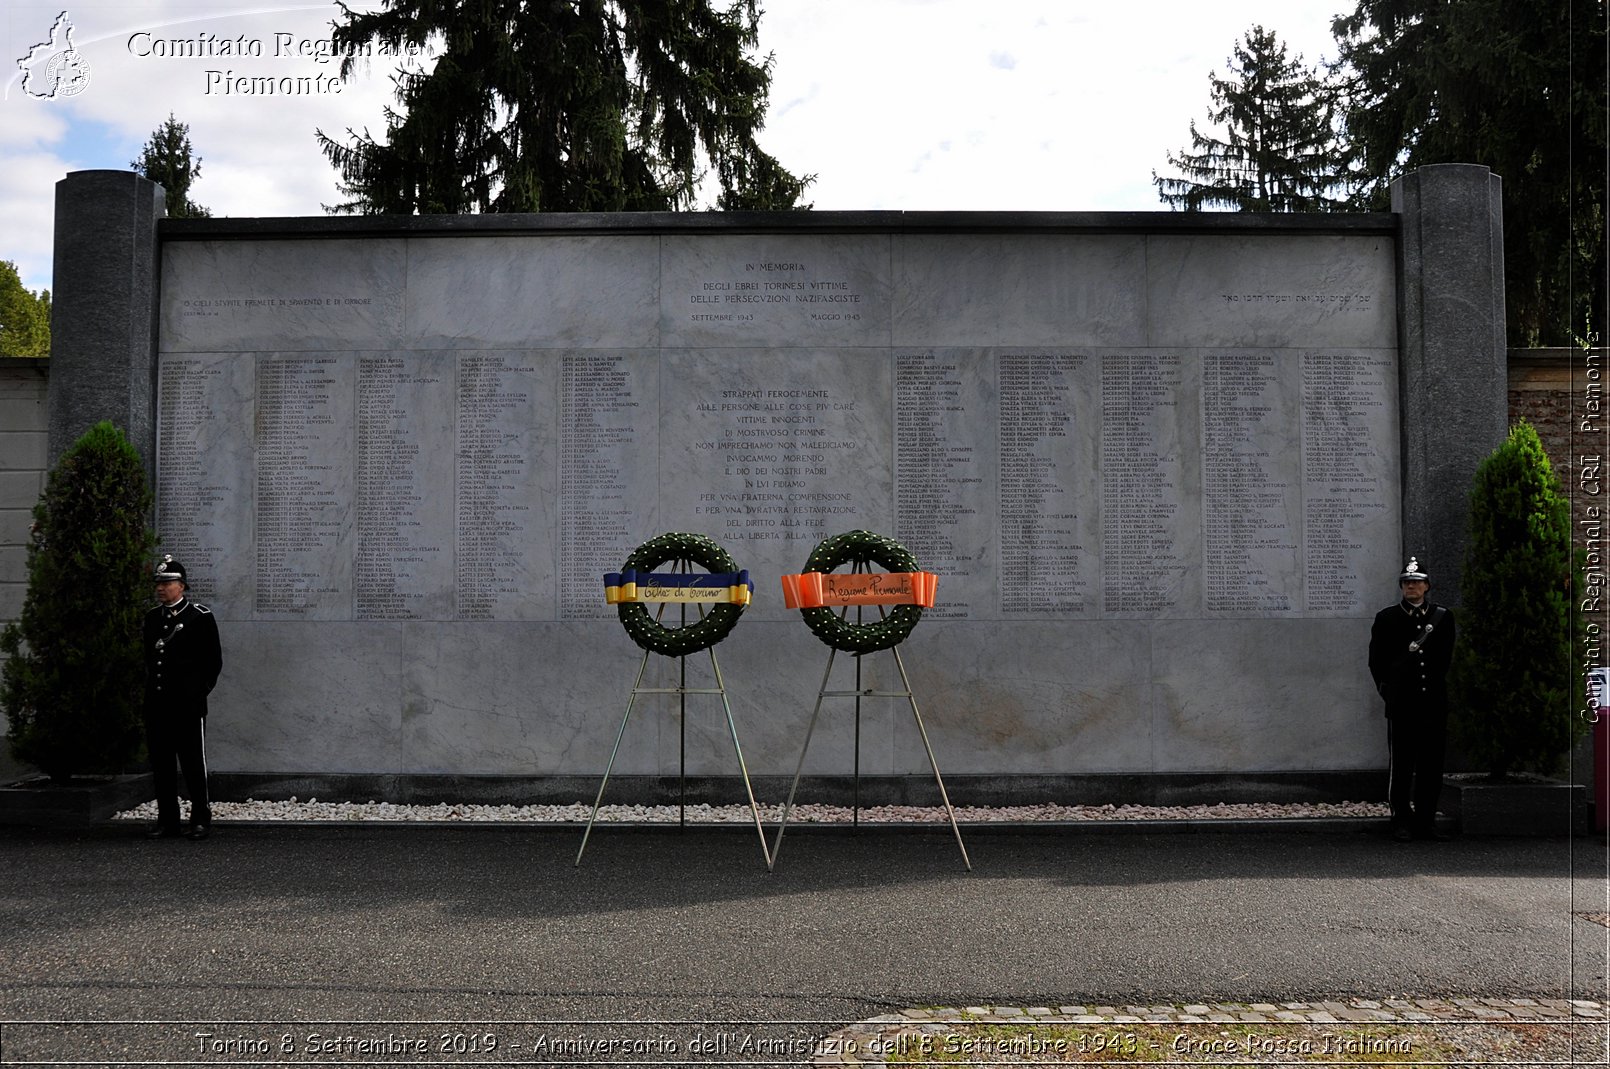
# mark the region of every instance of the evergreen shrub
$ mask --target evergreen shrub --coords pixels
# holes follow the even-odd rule
[[[152,500],[139,455],[119,429],[104,421],[90,428],[64,455],[49,476],[43,497],[35,507],[27,556],[28,584],[20,618],[0,631],[0,648],[8,657],[0,674],[0,701],[9,721],[8,737],[13,755],[63,783],[75,775],[117,773],[130,766],[140,753],[143,664],[139,643],[143,614],[150,604],[149,557],[155,540],[146,523]]]
[[[1501,780],[1518,771],[1551,774],[1568,750],[1580,725],[1573,712],[1576,694],[1573,632],[1575,579],[1569,505],[1535,430],[1523,420],[1512,428],[1505,442],[1478,467],[1470,497],[1469,539],[1461,585],[1463,604],[1458,617],[1458,641],[1451,678],[1453,739],[1492,779]]]

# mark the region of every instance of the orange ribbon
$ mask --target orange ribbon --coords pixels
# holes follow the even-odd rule
[[[834,573],[808,572],[781,576],[786,608],[791,609],[861,605],[885,605],[908,604],[930,607],[934,604],[938,577],[933,572],[890,572]]]

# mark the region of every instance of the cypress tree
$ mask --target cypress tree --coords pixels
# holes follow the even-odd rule
[[[1453,738],[1493,779],[1502,779],[1516,771],[1550,772],[1570,746],[1579,721],[1573,715],[1575,688],[1573,565],[1569,505],[1535,430],[1523,421],[1512,428],[1505,442],[1478,467],[1470,497],[1469,540],[1461,585],[1464,603],[1459,616],[1459,642],[1453,668]]]
[[[87,431],[63,456],[48,478],[45,493],[34,509],[27,561],[29,581],[20,618],[0,632],[0,648],[8,657],[0,674],[0,704],[7,714],[12,755],[62,783],[76,774],[111,774],[126,768],[140,752],[144,665],[139,645],[142,617],[150,603],[149,554],[155,541],[145,522],[152,500],[139,456],[122,432],[104,420]]]

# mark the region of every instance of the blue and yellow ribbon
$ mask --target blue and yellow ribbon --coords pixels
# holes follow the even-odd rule
[[[621,572],[604,574],[606,603],[611,605],[632,602],[724,603],[747,605],[752,598],[753,584],[746,570],[724,573],[666,573],[644,572],[628,569]]]

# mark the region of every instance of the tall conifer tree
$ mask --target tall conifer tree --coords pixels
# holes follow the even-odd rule
[[[676,210],[694,207],[702,178],[712,170],[720,187],[718,207],[734,209],[795,208],[808,180],[796,177],[756,144],[767,110],[771,59],[756,59],[759,13],[756,0],[737,0],[719,10],[708,0],[487,0],[477,3],[387,0],[381,10],[361,14],[341,4],[344,19],[333,33],[337,49],[354,51],[342,64],[349,73],[363,52],[380,46],[395,54],[409,47],[439,53],[432,70],[415,65],[396,74],[396,108],[386,108],[384,139],[348,130],[348,141],[318,134],[323,151],[340,173],[345,201],[330,210],[371,214],[573,211]]]
[[[192,185],[201,175],[201,159],[194,156],[187,124],[179,123],[171,112],[169,118],[153,132],[137,160],[131,162],[131,168],[144,177],[164,187],[166,213],[168,218],[211,217],[210,210],[190,199],[189,192]]]
[[[1180,177],[1152,176],[1163,202],[1190,211],[1221,207],[1242,211],[1322,211],[1348,208],[1347,198],[1335,195],[1341,186],[1332,95],[1323,77],[1303,64],[1301,55],[1293,58],[1276,35],[1255,24],[1236,45],[1228,63],[1229,77],[1210,74],[1209,121],[1224,130],[1223,137],[1190,124],[1191,148],[1166,157]]]
[[[1600,0],[1358,0],[1352,14],[1335,19],[1347,136],[1357,174],[1369,181],[1376,208],[1387,208],[1387,184],[1406,170],[1437,163],[1473,163],[1487,166],[1502,179],[1507,318],[1511,345],[1569,345],[1606,330],[1607,115],[1607,4]]]

